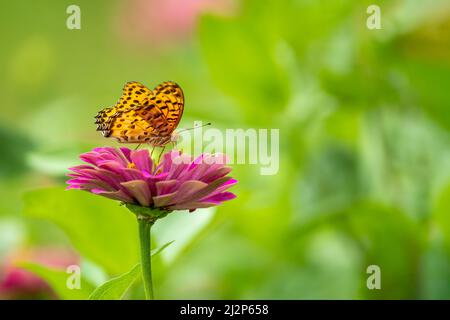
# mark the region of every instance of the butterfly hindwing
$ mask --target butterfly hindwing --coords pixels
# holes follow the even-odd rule
[[[161,111],[157,108],[146,106],[141,106],[134,108],[130,108],[118,112],[112,120],[109,136],[117,138],[119,142],[138,143],[149,142],[151,138],[158,135],[158,129],[167,124],[165,118]]]
[[[149,95],[151,95],[151,91],[141,83],[133,81],[125,84],[122,90],[122,95],[114,107],[109,107],[102,110],[97,114],[95,123],[98,125],[97,130],[102,131],[109,130],[112,119],[116,113],[123,110],[141,105],[144,100],[148,98]]]

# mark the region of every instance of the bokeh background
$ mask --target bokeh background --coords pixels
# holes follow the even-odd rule
[[[64,190],[67,167],[80,163],[78,155],[96,146],[119,145],[96,132],[93,117],[99,109],[116,103],[124,83],[135,79],[151,87],[165,80],[176,80],[185,91],[186,108],[180,127],[191,127],[194,120],[211,121],[215,128],[280,128],[280,169],[278,175],[262,176],[255,165],[234,165],[233,176],[240,181],[234,190],[238,198],[215,209],[175,213],[155,225],[155,246],[175,240],[154,262],[156,294],[161,299],[450,299],[450,3],[446,0],[375,0],[365,1],[342,0],[239,0],[22,1],[2,1],[0,68],[1,107],[0,122],[0,294],[3,299],[24,298],[85,299],[96,285],[127,271],[138,261],[137,226],[132,215],[118,203],[81,192]],[[81,265],[82,290],[70,290],[66,288],[67,265]],[[81,7],[81,30],[66,29],[66,8],[73,3]],[[381,290],[366,289],[366,267],[373,264],[381,267]],[[382,30],[369,30],[366,26],[368,5],[380,5]],[[141,283],[134,284],[125,298],[143,298]]]

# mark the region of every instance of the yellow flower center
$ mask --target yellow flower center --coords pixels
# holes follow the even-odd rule
[[[132,162],[130,162],[127,166],[127,168],[136,168],[135,164]]]

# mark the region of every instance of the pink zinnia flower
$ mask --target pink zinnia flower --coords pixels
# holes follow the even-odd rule
[[[20,262],[30,262],[46,266],[52,268],[64,270],[70,265],[80,264],[80,257],[70,250],[65,248],[53,247],[41,247],[39,248],[21,249],[7,256],[0,267],[0,299],[9,299],[39,297],[50,297],[54,295],[48,284],[39,277],[19,266]]]
[[[234,194],[225,190],[238,182],[227,175],[232,168],[225,166],[226,157],[222,155],[203,154],[195,160],[191,157],[178,151],[172,151],[163,155],[162,160],[158,165],[152,160],[147,149],[135,151],[125,148],[118,148],[103,147],[94,149],[80,156],[80,158],[89,165],[79,165],[69,169],[73,172],[67,175],[73,178],[68,181],[68,189],[79,189],[87,191],[129,204],[152,209],[159,209],[163,211],[182,210],[188,210],[193,211],[198,208],[204,208],[214,206],[235,198]]]
[[[151,228],[156,221],[174,210],[186,210],[193,211],[199,208],[204,208],[214,206],[235,198],[234,194],[225,190],[238,182],[227,175],[231,171],[230,167],[225,166],[226,159],[224,155],[203,154],[195,159],[178,151],[170,151],[163,155],[162,161],[158,164],[153,162],[148,150],[144,149],[138,151],[125,148],[119,148],[104,147],[94,149],[90,152],[81,155],[80,158],[88,164],[71,167],[71,171],[68,189],[82,189],[109,198],[123,202],[129,210],[135,214],[138,222],[141,253],[141,267],[146,299],[154,299],[151,265]]]

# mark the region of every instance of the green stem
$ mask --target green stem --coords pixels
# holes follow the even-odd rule
[[[139,233],[140,240],[141,262],[141,266],[143,278],[146,300],[153,300],[154,298],[152,278],[151,261],[151,228],[155,221],[138,215]]]

